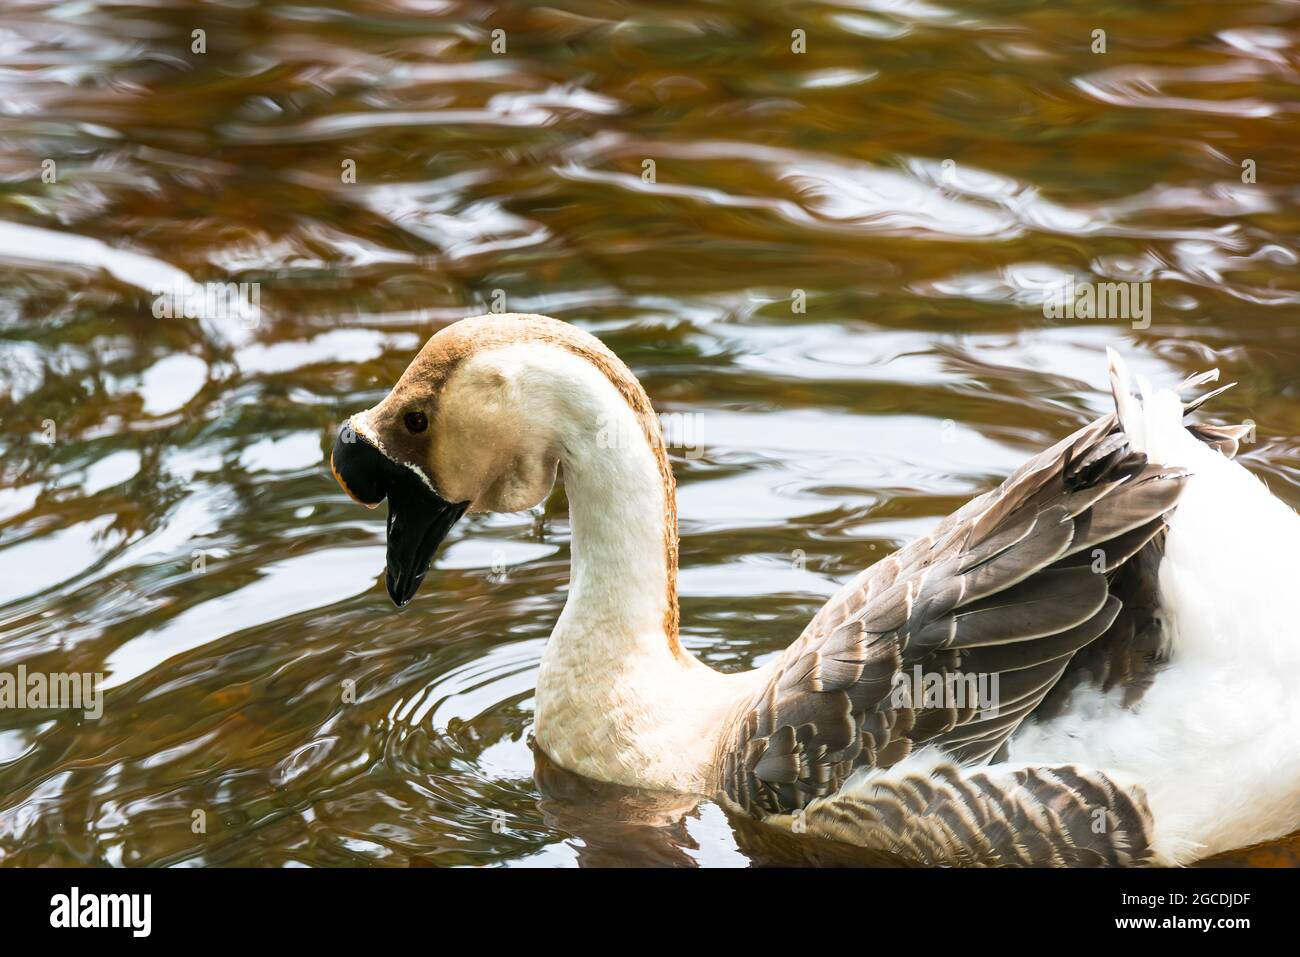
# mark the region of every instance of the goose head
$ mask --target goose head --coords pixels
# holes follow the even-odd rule
[[[434,334],[381,403],[352,416],[342,428],[331,452],[331,469],[337,481],[355,501],[372,508],[388,499],[386,585],[395,605],[404,607],[419,589],[438,545],[465,512],[515,512],[543,502],[555,483],[562,437],[554,422],[563,416],[563,383],[538,371],[546,356],[545,345],[604,347],[593,337],[559,321],[538,316],[494,315],[462,320]]]

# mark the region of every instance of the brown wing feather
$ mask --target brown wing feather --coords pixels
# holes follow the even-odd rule
[[[890,863],[956,866],[1128,866],[1152,863],[1150,811],[1141,792],[1124,788],[1103,773],[1071,765],[1048,766],[1018,770],[964,769],[947,763],[923,772],[888,772],[813,804],[798,816],[800,834],[868,848],[887,855]],[[772,824],[794,830],[795,816],[769,817]]]
[[[1158,535],[1180,492],[1185,474],[1153,465],[1129,445],[1113,414],[1086,426],[1022,466],[998,488],[975,499],[939,524],[934,531],[860,574],[829,601],[775,666],[771,680],[736,717],[736,730],[720,753],[721,789],[739,807],[759,815],[792,811],[836,792],[854,769],[890,767],[925,742],[944,745],[961,761],[988,759],[1052,688],[1073,657],[1123,616],[1123,594],[1115,595],[1114,583],[1125,562]],[[982,714],[966,703],[913,701],[900,676],[919,666],[928,676],[997,675],[1002,706],[993,714]]]

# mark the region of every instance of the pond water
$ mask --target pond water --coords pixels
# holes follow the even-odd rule
[[[383,516],[356,508],[331,479],[323,457],[342,418],[379,400],[429,334],[455,319],[499,308],[557,316],[598,334],[638,373],[667,422],[680,495],[683,640],[701,659],[724,670],[758,665],[788,644],[835,585],[912,538],[1035,452],[1106,408],[1105,345],[1161,383],[1216,364],[1237,387],[1214,404],[1211,419],[1257,423],[1241,459],[1291,505],[1300,504],[1300,82],[1300,6],[1293,2],[1036,3],[1025,0],[830,0],[823,2],[488,3],[435,0],[223,2],[7,0],[0,22],[0,671],[104,673],[102,717],[69,710],[0,710],[0,863],[26,865],[483,865],[660,864],[743,865],[751,861],[719,807],[614,791],[541,766],[529,744],[536,668],[567,586],[568,526],[561,488],[541,514],[477,518],[458,525],[413,605],[395,612],[383,588]],[[1150,283],[1146,314],[1045,315],[1043,296],[1072,282]],[[193,282],[256,284],[256,308],[157,316],[160,293]],[[1297,844],[1283,842],[1231,862],[1295,863]]]

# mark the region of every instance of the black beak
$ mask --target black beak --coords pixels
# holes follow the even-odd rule
[[[469,502],[451,503],[438,496],[414,470],[393,461],[348,425],[344,425],[331,452],[331,469],[337,481],[354,500],[373,508],[387,497],[389,504],[387,527],[387,589],[397,608],[406,605],[416,593],[424,579],[436,548],[467,508]]]

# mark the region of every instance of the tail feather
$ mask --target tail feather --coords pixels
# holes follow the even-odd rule
[[[1184,405],[1184,414],[1188,414],[1195,411],[1207,402],[1215,398],[1237,385],[1235,381],[1203,394],[1195,398]]]
[[[1107,348],[1109,376],[1118,419],[1132,446],[1152,459],[1166,465],[1190,465],[1188,450],[1196,446],[1186,440],[1187,435],[1231,458],[1235,455],[1241,442],[1251,431],[1250,425],[1218,426],[1182,423],[1182,418],[1238,384],[1232,382],[1196,396],[1184,403],[1179,395],[1219,380],[1219,369],[1213,369],[1190,376],[1175,389],[1154,389],[1143,376],[1132,374],[1123,358],[1113,348]]]
[[[1174,390],[1180,394],[1199,387],[1206,384],[1218,381],[1220,375],[1220,371],[1217,367],[1202,372],[1191,375],[1176,387]]]
[[[1136,449],[1145,451],[1145,422],[1135,396],[1132,377],[1125,361],[1116,350],[1107,346],[1108,372],[1112,394],[1118,418],[1123,429]]]
[[[1230,459],[1235,458],[1242,441],[1251,435],[1255,426],[1248,424],[1218,426],[1199,424],[1188,425],[1188,430],[1192,435]]]

